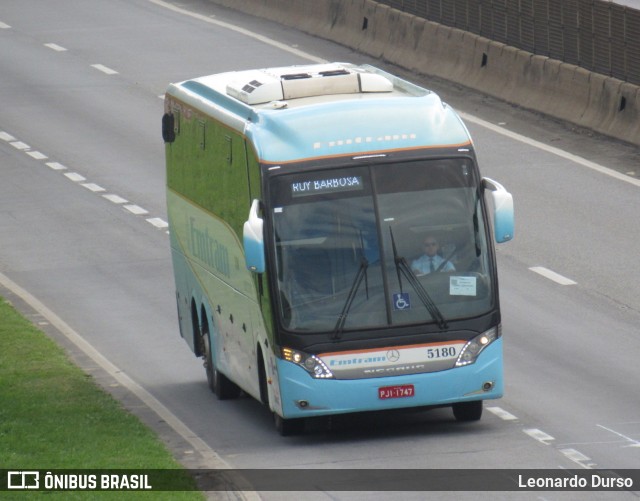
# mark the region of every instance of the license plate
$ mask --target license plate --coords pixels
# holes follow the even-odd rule
[[[414,385],[409,384],[407,385],[401,385],[382,387],[378,388],[379,399],[403,398],[410,397],[414,397]]]

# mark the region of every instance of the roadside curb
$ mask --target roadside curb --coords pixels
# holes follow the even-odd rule
[[[0,273],[0,295],[28,320],[63,348],[73,363],[90,376],[98,386],[110,394],[145,425],[152,430],[185,468],[191,470],[224,470],[232,468],[223,459],[173,414],[150,394],[105,358],[67,324],[37,299],[2,273]],[[206,499],[214,501],[256,501],[260,499],[259,495],[252,491],[229,490],[205,492]]]

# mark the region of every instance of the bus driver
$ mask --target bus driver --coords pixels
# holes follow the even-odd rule
[[[423,242],[425,253],[420,257],[412,261],[411,266],[413,272],[417,275],[424,275],[436,271],[455,271],[455,268],[452,263],[448,260],[445,262],[444,258],[439,255],[440,246],[436,238],[432,236],[427,236]]]

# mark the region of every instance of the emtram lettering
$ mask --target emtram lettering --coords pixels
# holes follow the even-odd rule
[[[203,231],[195,227],[195,219],[190,216],[190,236],[191,250],[194,257],[225,276],[230,277],[229,251],[226,247],[210,236],[207,227]]]

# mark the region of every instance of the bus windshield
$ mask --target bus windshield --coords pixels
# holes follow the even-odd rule
[[[327,332],[335,336],[347,335],[350,330],[433,323],[445,330],[449,322],[482,314],[493,308],[492,277],[478,176],[473,161],[467,158],[412,161],[315,171],[272,177],[270,189],[277,277],[279,314],[284,328],[296,332]]]

